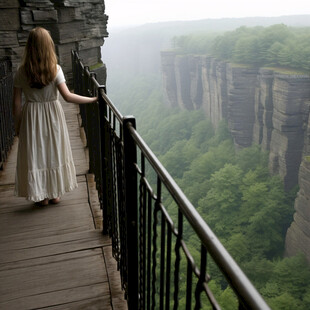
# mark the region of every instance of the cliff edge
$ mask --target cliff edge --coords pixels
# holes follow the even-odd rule
[[[289,190],[298,184],[300,188],[295,204],[295,210],[294,221],[288,230],[286,240],[286,253],[290,256],[302,251],[310,262],[310,137],[309,109],[310,105],[310,75],[280,74],[272,70],[263,68],[251,68],[241,65],[235,65],[207,56],[178,55],[172,51],[161,53],[162,61],[162,66],[164,97],[167,105],[190,109],[202,108],[215,127],[223,119],[227,120],[236,149],[250,146],[254,143],[261,145],[262,149],[269,152],[269,168],[271,173],[280,175],[284,182],[285,188]]]

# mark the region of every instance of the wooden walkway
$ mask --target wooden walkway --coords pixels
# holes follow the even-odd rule
[[[58,205],[37,206],[23,198],[16,198],[13,193],[14,187],[15,167],[18,139],[15,142],[3,171],[0,171],[0,310],[47,309],[111,309],[118,310],[127,309],[120,283],[120,276],[116,269],[116,263],[111,254],[111,242],[109,238],[101,234],[101,212],[99,206],[93,177],[87,173],[88,169],[88,158],[79,119],[78,106],[62,102],[64,106],[77,173],[79,187],[75,191],[65,194]]]

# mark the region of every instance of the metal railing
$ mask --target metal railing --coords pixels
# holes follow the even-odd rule
[[[8,153],[13,143],[14,134],[14,130],[12,114],[12,107],[13,85],[13,81],[12,70],[11,65],[9,61],[0,61],[0,169],[2,169],[3,165],[7,158]]]
[[[123,287],[130,310],[143,309],[182,309],[192,309],[222,309],[209,286],[210,276],[207,272],[211,257],[235,293],[239,309],[270,309],[266,303],[187,198],[141,137],[136,129],[135,118],[131,116],[123,116],[107,96],[105,92],[105,87],[98,84],[94,75],[83,64],[76,52],[72,52],[73,75],[75,92],[84,95],[98,95],[98,104],[80,106],[89,147],[90,157],[90,169],[95,175],[99,198],[103,213],[103,222],[104,232],[109,234],[112,239],[113,254],[118,263]],[[192,228],[199,241],[199,258],[196,262],[188,246],[188,227]],[[163,201],[167,201],[162,193],[175,202],[175,209],[168,210]]]

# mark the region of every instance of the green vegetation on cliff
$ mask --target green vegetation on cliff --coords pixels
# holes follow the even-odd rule
[[[195,34],[184,36],[174,37],[173,42],[174,46],[182,53],[204,54],[209,54],[221,59],[237,63],[242,63],[261,67],[266,66],[276,66],[292,68],[304,71],[310,71],[310,27],[299,28],[293,27],[289,27],[283,24],[279,24],[267,27],[249,27],[243,26],[236,29],[217,36],[208,34]]]
[[[134,114],[137,119],[137,128],[143,137],[165,166],[206,221],[273,309],[310,309],[310,270],[303,255],[284,259],[284,242],[286,231],[292,220],[294,202],[296,191],[287,194],[279,177],[269,175],[266,155],[256,146],[236,152],[230,134],[224,122],[215,130],[201,111],[187,111],[165,107],[162,102],[159,79],[154,78],[148,79],[140,76],[123,85],[121,93],[117,88],[113,93],[115,101],[123,104],[119,107],[123,114]],[[236,309],[235,297],[212,263],[209,271],[212,277],[211,286],[224,309]],[[186,230],[186,242],[196,261],[199,261],[199,243],[187,226]],[[172,217],[176,217],[177,213],[173,202],[168,199],[165,203]],[[180,291],[185,295],[185,281],[181,281]],[[184,299],[180,298],[180,307],[184,306]]]

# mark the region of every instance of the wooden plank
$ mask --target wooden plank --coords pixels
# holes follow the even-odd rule
[[[1,192],[0,201],[0,212],[6,212],[6,208],[16,205],[23,205],[26,207],[34,206],[34,202],[28,201],[23,197],[17,197],[13,196],[14,192],[14,184],[9,184],[11,185],[6,185],[0,186],[0,194]],[[75,204],[78,202],[83,203],[88,203],[88,191],[86,181],[83,182],[79,181],[78,184],[78,188],[70,192],[64,194],[61,198],[60,204],[59,205],[63,202],[68,205]],[[85,180],[85,175],[84,178]]]
[[[72,150],[77,172],[78,189],[65,194],[58,205],[39,206],[22,198],[13,196],[16,158],[18,143],[16,139],[4,168],[0,173],[0,309],[20,310],[46,308],[58,310],[63,309],[127,309],[127,304],[123,298],[117,266],[111,252],[111,241],[107,236],[102,236],[102,216],[93,175],[88,175],[88,152],[85,146],[85,134],[79,125],[80,121],[78,105],[63,103],[68,126]]]
[[[111,297],[107,298],[108,296],[101,297],[103,298],[89,299],[84,301],[67,304],[55,307],[49,307],[49,309],[54,310],[80,310],[84,309],[91,310],[96,310],[100,309],[109,310],[118,310],[118,308],[112,308],[110,298]]]
[[[13,218],[1,216],[0,223],[2,226],[0,231],[2,236],[4,236],[3,231],[7,230],[6,231],[5,236],[10,237],[8,236],[15,235],[21,233],[26,234],[29,238],[33,237],[34,239],[36,235],[47,234],[50,232],[50,235],[56,235],[60,233],[64,233],[79,226],[94,228],[93,227],[92,219],[90,215],[85,215],[74,210],[74,214],[70,210],[66,211],[61,214],[53,214],[52,216],[46,215],[39,208],[33,217],[37,222],[32,224],[31,215],[30,213],[26,221],[18,221],[18,217]],[[88,207],[86,204],[84,208]],[[57,208],[61,208],[58,205]],[[40,221],[41,217],[43,219]],[[71,209],[75,209],[74,207]]]
[[[30,267],[29,266],[16,269],[5,270],[0,272],[1,285],[0,288],[0,306],[5,305],[7,301],[12,301],[20,303],[21,300],[32,304],[30,308],[35,308],[52,305],[57,305],[64,302],[82,300],[88,298],[92,298],[98,295],[97,291],[95,296],[92,292],[100,287],[100,295],[109,294],[106,271],[105,272],[101,251],[99,250],[87,256],[71,258],[71,255],[62,255],[62,260],[53,261],[53,257],[49,257],[46,262]]]
[[[57,234],[57,231],[66,230],[80,226],[87,226],[91,229],[95,228],[87,196],[87,189],[85,183],[84,185],[85,197],[75,197],[73,192],[64,196],[60,203],[56,205],[40,206],[35,205],[31,202],[24,200],[26,199],[14,198],[21,203],[14,203],[13,199],[9,200],[10,203],[8,203],[0,208],[0,241],[2,236],[10,236],[11,234],[22,233],[26,233],[33,234],[33,238],[39,232],[49,231]]]
[[[94,255],[94,253],[99,253],[101,249],[93,249],[89,250],[74,252],[67,253],[51,256],[40,257],[16,262],[9,262],[4,264],[0,264],[0,272],[5,270],[9,270],[14,269],[18,271],[19,269],[24,268],[30,268],[34,266],[42,265],[46,265],[46,264],[59,262],[67,260],[79,258],[86,257]]]
[[[52,235],[56,236],[58,235],[78,232],[85,231],[93,229],[93,223],[91,223],[81,224],[77,222],[69,226],[65,223],[64,223],[56,228],[51,228],[47,227],[43,230],[39,231],[21,232],[17,230],[9,235],[5,236],[0,236],[0,242],[4,239],[8,241],[16,241],[29,239],[39,237],[37,236],[43,237],[47,237]]]
[[[102,283],[84,287],[79,287],[55,292],[45,293],[39,295],[23,297],[24,298],[17,299],[2,303],[0,303],[0,309],[20,310],[23,309],[39,309],[46,308],[54,310],[68,310],[97,309],[112,310],[111,303],[111,299],[108,293],[108,283]]]
[[[16,240],[14,241],[3,238],[0,244],[0,251],[14,251],[22,249],[35,248],[43,246],[49,246],[51,247],[55,245],[63,245],[67,247],[69,243],[81,243],[89,242],[97,247],[104,246],[110,244],[110,240],[107,235],[103,235],[100,230],[90,230],[86,231],[65,234],[55,235],[43,237],[39,236],[35,238],[28,238],[24,240]],[[0,257],[3,257],[2,253],[0,253]],[[89,246],[89,248],[93,248],[93,246]]]
[[[61,235],[38,238],[30,240],[26,240],[11,242],[4,242],[0,244],[0,264],[11,262],[15,262],[23,260],[54,255],[58,255],[63,253],[67,253],[106,246],[110,244],[110,240],[107,236],[103,236],[101,231],[87,231],[85,232],[80,232]]]

